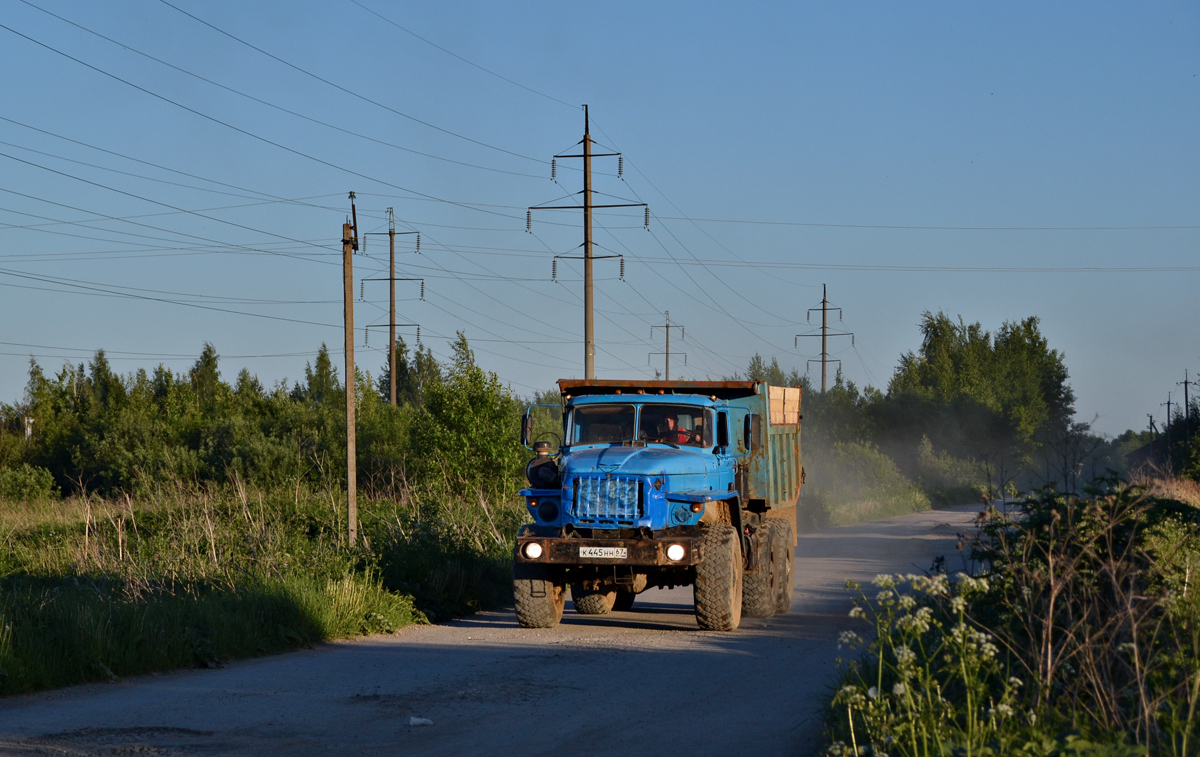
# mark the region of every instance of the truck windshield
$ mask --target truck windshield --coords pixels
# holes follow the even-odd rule
[[[615,444],[634,441],[635,406],[630,404],[604,404],[602,405],[588,405],[576,407],[572,410],[570,436],[572,444],[606,443]]]
[[[712,447],[712,433],[711,412],[705,409],[687,405],[644,405],[641,411],[638,439],[643,441],[702,447]]]

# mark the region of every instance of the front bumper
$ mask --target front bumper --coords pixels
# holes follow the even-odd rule
[[[524,564],[550,564],[564,566],[593,565],[652,566],[677,566],[688,567],[696,565],[703,558],[700,538],[687,536],[657,539],[597,539],[551,536],[519,535],[517,539],[516,562]],[[626,557],[601,557],[581,556],[581,548],[609,550],[616,548],[625,550]],[[542,546],[542,555],[536,559],[530,559],[525,556],[525,544],[536,542]],[[680,560],[670,560],[667,555],[667,547],[677,544],[683,546],[685,552]]]

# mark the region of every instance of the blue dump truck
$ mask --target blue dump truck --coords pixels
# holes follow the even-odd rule
[[[550,628],[561,621],[568,589],[576,611],[588,615],[632,608],[637,594],[653,587],[694,586],[695,616],[702,630],[733,631],[744,617],[766,617],[789,610],[793,591],[797,500],[803,480],[800,440],[800,390],[747,381],[693,381],[560,380],[561,406],[535,405],[525,411],[521,441],[536,454],[525,469],[531,487],[521,491],[533,522],[519,529],[514,552],[514,589],[517,618],[523,628]],[[551,424],[534,420],[538,412],[562,416]]]

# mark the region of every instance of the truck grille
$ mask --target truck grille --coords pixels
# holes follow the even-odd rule
[[[580,476],[576,478],[573,502],[573,515],[578,522],[602,525],[633,526],[644,514],[641,492],[641,482],[636,476]]]

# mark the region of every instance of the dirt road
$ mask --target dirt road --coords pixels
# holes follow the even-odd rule
[[[806,755],[815,751],[820,731],[818,706],[834,670],[838,632],[848,627],[849,596],[842,587],[847,578],[867,580],[879,572],[922,572],[941,554],[952,572],[962,565],[954,544],[978,508],[962,508],[906,516],[803,536],[798,548],[796,597],[791,613],[768,620],[745,620],[739,633],[698,632],[692,612],[690,588],[641,594],[633,612],[581,617],[568,606],[562,626],[548,631],[519,630],[511,611],[484,613],[446,625],[406,629],[398,634],[325,645],[316,649],[232,664],[216,671],[186,671],[0,700],[0,754],[462,755],[553,754]]]

